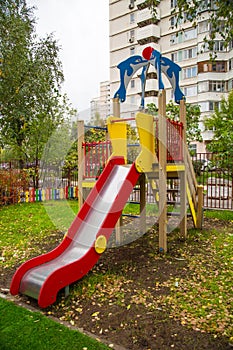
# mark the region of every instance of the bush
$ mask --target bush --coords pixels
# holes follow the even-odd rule
[[[9,169],[7,170],[0,170],[0,204],[6,204],[17,203],[19,199],[20,192],[28,190],[29,186],[29,181],[28,174],[23,170],[13,169]]]

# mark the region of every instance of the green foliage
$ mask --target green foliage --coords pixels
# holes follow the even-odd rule
[[[63,177],[65,177],[69,180],[71,176],[73,176],[78,170],[78,154],[77,131],[77,122],[73,122],[72,125],[70,134],[71,138],[71,146],[64,160],[64,163],[62,169],[63,173]]]
[[[186,136],[188,145],[191,141],[202,141],[201,130],[199,129],[200,109],[198,105],[192,105],[188,103],[186,105],[186,121],[187,125]],[[175,104],[173,101],[169,101],[169,102],[166,106],[166,114],[169,119],[177,121],[179,120],[179,105]],[[148,111],[150,113],[154,115],[158,114],[157,113],[157,107],[152,103],[147,105]]]
[[[104,130],[92,128],[88,128],[86,132],[85,133],[85,142],[94,142],[105,141],[106,139],[106,131]]]
[[[99,112],[96,112],[94,117],[92,117],[89,123],[88,124],[88,125],[93,126],[99,126],[104,127],[106,123],[106,122],[101,116]]]
[[[158,116],[158,110],[157,106],[153,103],[148,103],[150,104],[147,104],[148,113],[155,116]]]
[[[197,24],[197,20],[202,18],[204,11],[208,11],[210,25],[210,29],[207,35],[204,40],[208,44],[210,52],[210,57],[213,58],[216,56],[214,50],[214,43],[218,35],[225,43],[225,48],[231,43],[233,35],[233,2],[230,0],[223,1],[219,0],[212,0],[207,2],[206,0],[177,0],[177,4],[173,11],[173,15],[177,15],[176,26],[180,28],[180,23],[184,23],[188,21],[192,22],[195,27]],[[147,4],[156,18],[157,13],[156,8],[159,4],[159,3],[163,4],[163,0],[146,0]]]
[[[217,152],[224,156],[229,156],[229,159],[233,157],[233,90],[228,94],[228,99],[222,98],[219,110],[216,109],[214,114],[205,121],[205,125],[208,129],[212,129],[214,134],[213,138],[207,146],[207,149],[211,152]]]
[[[65,119],[74,113],[74,111],[68,102],[66,95],[61,95],[61,87],[64,79],[63,75],[61,62],[59,58],[59,48],[53,36],[49,35],[43,39],[38,39],[34,31],[34,24],[33,9],[28,8],[25,0],[11,1],[1,1],[0,18],[0,48],[2,64],[1,68],[0,91],[0,103],[1,107],[0,112],[1,144],[12,149],[15,156],[21,160],[22,167],[25,161],[34,161],[40,159],[45,144],[55,128],[62,124]]]

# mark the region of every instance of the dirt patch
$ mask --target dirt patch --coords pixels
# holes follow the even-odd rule
[[[88,277],[70,287],[70,294],[66,299],[62,290],[56,303],[42,312],[46,314],[67,322],[74,326],[85,330],[106,341],[123,346],[127,349],[134,350],[150,349],[155,350],[179,349],[190,350],[233,350],[226,338],[220,336],[216,338],[211,334],[195,330],[171,318],[169,310],[161,301],[163,297],[169,295],[170,290],[166,285],[167,280],[179,278],[190,273],[186,261],[182,256],[182,251],[187,243],[181,240],[176,232],[169,235],[169,253],[165,256],[157,254],[158,238],[156,231],[156,226],[145,235],[134,242],[122,247],[109,249],[104,253],[96,266],[89,272]],[[15,268],[1,270],[0,291],[7,294]],[[214,219],[205,219],[205,228],[210,229],[229,225],[232,231],[231,224],[218,221]],[[32,305],[38,309],[37,302],[24,296],[18,296],[18,301]],[[193,240],[192,251],[193,255],[198,252],[203,242],[197,238]],[[81,282],[83,295],[76,289]],[[94,280],[97,275],[99,283],[89,282]],[[46,243],[46,249],[55,247]]]

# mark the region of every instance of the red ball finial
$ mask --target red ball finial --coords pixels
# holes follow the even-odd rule
[[[152,53],[154,49],[150,46],[146,47],[142,52],[142,56],[147,60],[150,60],[151,56]]]

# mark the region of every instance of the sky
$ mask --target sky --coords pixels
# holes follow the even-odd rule
[[[61,48],[60,53],[60,58],[62,62],[65,81],[62,91],[67,93],[68,97],[74,108],[80,113],[90,108],[90,100],[99,96],[99,84],[103,81],[109,80],[109,0],[93,0],[89,1],[77,0],[27,0],[29,6],[35,6],[34,14],[36,18],[36,31],[39,36],[43,37],[47,34],[53,33],[58,44]]]

